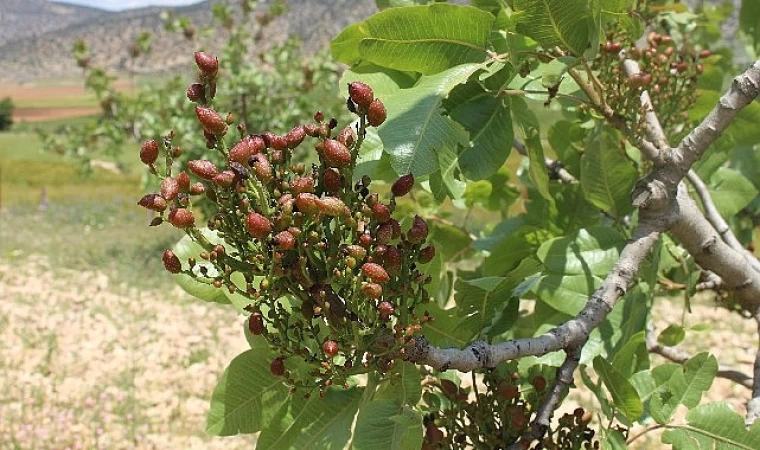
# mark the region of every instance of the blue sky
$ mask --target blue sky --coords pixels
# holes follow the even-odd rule
[[[62,3],[67,3],[88,6],[114,11],[143,7],[152,5],[169,6],[180,6],[198,3],[203,0],[53,0]]]

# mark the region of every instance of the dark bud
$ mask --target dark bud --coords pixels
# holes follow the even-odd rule
[[[394,196],[400,197],[405,195],[409,193],[413,186],[415,181],[413,176],[410,172],[409,174],[402,176],[395,181],[391,189]]]
[[[181,263],[179,259],[172,251],[167,249],[163,254],[163,262],[165,269],[171,273],[176,274],[182,271]]]

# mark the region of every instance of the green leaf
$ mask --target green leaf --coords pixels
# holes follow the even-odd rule
[[[685,333],[684,328],[678,325],[672,324],[660,333],[657,339],[658,343],[662,345],[671,347],[677,345],[682,342],[685,337]]]
[[[214,287],[210,278],[208,283],[199,281],[184,273],[174,275],[174,279],[181,288],[191,295],[205,301],[226,304],[231,302],[224,294],[225,290]],[[218,273],[212,264],[201,259],[199,255],[205,251],[202,247],[194,242],[189,235],[185,235],[174,246],[173,251],[181,261],[185,262],[191,257],[198,261],[192,271],[198,276],[201,274],[200,269],[203,265],[208,271],[209,276],[213,277]],[[215,244],[221,242],[216,233],[206,228],[201,228],[200,231],[209,241]]]
[[[429,0],[376,0],[375,2],[378,10],[384,10],[389,8],[398,7],[404,7],[418,5],[423,4],[427,4]]]
[[[547,50],[557,46],[570,51],[577,56],[582,55],[588,46],[590,39],[590,30],[593,25],[591,13],[586,0],[514,0],[514,8],[517,13],[517,31],[536,40]]]
[[[387,399],[379,399],[371,402],[361,408],[357,419],[352,448],[356,450],[373,450],[377,449],[400,450],[419,450],[422,444],[423,434],[422,417],[419,413],[408,407],[398,405],[395,401]]]
[[[283,383],[283,378],[272,375],[269,368],[273,357],[271,352],[260,349],[242,352],[233,360],[219,381],[212,395],[210,409],[207,419],[206,432],[211,435],[220,436],[228,436],[240,433],[254,433],[260,431],[275,415],[282,404],[288,400],[289,392]]]
[[[359,51],[359,45],[361,40],[370,36],[365,22],[358,22],[348,26],[330,42],[330,48],[332,56],[337,60],[349,65],[353,65],[359,62],[361,58]]]
[[[492,191],[492,186],[490,182],[485,180],[481,180],[468,183],[464,195],[465,205],[469,208],[471,208],[477,204],[485,204],[490,198]]]
[[[386,378],[376,394],[374,399],[388,399],[393,400],[399,405],[408,405],[413,406],[418,403],[422,395],[422,387],[420,371],[416,365],[408,362],[400,362]]]
[[[628,380],[602,357],[596,357],[593,362],[594,368],[606,386],[612,397],[616,408],[631,422],[639,418],[644,410],[643,404],[636,391]]]
[[[756,53],[760,53],[760,20],[757,19],[760,17],[760,3],[752,0],[743,0],[739,16],[739,23],[740,29],[752,39]]]
[[[509,234],[496,245],[492,248],[491,253],[486,259],[483,265],[483,273],[487,276],[499,276],[504,275],[516,268],[520,263],[523,260],[534,255],[540,244],[548,239],[552,236],[550,232],[531,226],[522,226]]]
[[[487,44],[495,17],[490,14],[475,7],[446,4],[431,4],[433,5],[393,8],[380,12],[367,19],[364,23],[367,33],[358,43],[358,53],[361,58],[379,65],[405,71],[415,71],[428,75],[437,73],[462,64],[484,62],[487,58]],[[359,35],[355,29],[349,33],[350,39],[343,37],[338,43],[355,43]],[[333,56],[347,56],[346,60],[340,60],[351,65],[353,52],[344,50]]]
[[[317,395],[312,395],[307,401],[300,395],[295,395],[290,402],[282,406],[274,420],[268,422],[256,442],[256,450],[294,449],[309,449],[342,450],[351,438],[351,428],[362,398],[363,388],[353,388],[346,390],[342,388],[332,388],[327,390],[324,399]]]
[[[459,157],[459,164],[467,178],[475,180],[485,179],[496,173],[505,162],[511,151],[514,135],[509,101],[504,98],[495,97],[492,92],[485,90],[478,82],[472,81],[453,90],[447,102],[453,103],[450,116],[465,128],[470,135],[471,146],[464,149]]]
[[[646,333],[643,331],[634,334],[630,339],[620,341],[625,345],[613,356],[612,365],[621,374],[628,379],[635,373],[637,368],[639,355],[647,355],[646,338]]]
[[[602,279],[595,277],[589,277],[582,275],[573,275],[569,276],[561,275],[548,275],[540,278],[537,284],[533,287],[533,291],[540,300],[555,309],[569,315],[574,315],[580,312],[587,302],[590,296],[601,285]]]
[[[713,449],[730,450],[757,450],[760,442],[760,421],[756,421],[749,429],[745,426],[744,421],[740,415],[733,411],[727,403],[710,403],[698,407],[689,412],[686,417],[688,424],[684,426],[672,425],[663,433],[662,442],[673,445],[673,450],[708,450]]]
[[[714,356],[705,353],[701,353],[691,358],[681,367],[673,371],[668,381],[667,389],[662,391],[657,395],[652,395],[651,402],[652,416],[659,423],[668,423],[678,405],[682,404],[689,408],[694,408],[699,402],[704,391],[708,390],[712,384],[718,369],[718,363]]]
[[[388,114],[387,121],[377,130],[386,150],[390,155],[392,168],[400,175],[412,172],[416,176],[430,175],[440,169],[436,152],[442,148],[455,149],[460,145],[466,145],[469,141],[467,133],[461,126],[443,113],[442,101],[454,87],[464,82],[482,66],[470,64],[455,67],[435,75],[423,76],[412,89],[399,89],[383,98]]]
[[[709,189],[718,210],[722,216],[728,218],[734,216],[756,198],[758,194],[758,190],[749,179],[737,171],[724,167],[720,167],[712,176],[709,181]]]
[[[546,241],[541,245],[536,254],[543,263],[548,271],[556,274],[605,276],[618,260],[619,250],[625,244],[625,239],[616,231],[610,228],[602,227],[595,227],[587,229],[582,229],[570,236],[559,237]]]
[[[472,335],[479,330],[471,330],[461,326],[462,319],[458,308],[442,309],[437,303],[432,302],[425,304],[420,304],[416,310],[417,314],[422,315],[426,309],[435,319],[435,321],[426,323],[424,329],[426,339],[433,345],[440,347],[456,347],[461,348],[468,344]]]
[[[443,262],[447,262],[459,255],[473,243],[472,237],[465,230],[450,223],[433,218],[427,222],[430,228],[429,240],[436,244],[437,253],[441,253]]]
[[[617,135],[606,129],[601,129],[589,136],[584,154],[581,158],[581,185],[586,198],[599,208],[618,218],[624,216],[633,210],[631,199],[631,192],[639,174],[619,147]]]
[[[454,150],[448,147],[444,147],[436,151],[440,168],[440,174],[442,186],[446,188],[443,197],[436,196],[439,201],[443,201],[445,195],[449,195],[453,199],[459,199],[464,195],[467,188],[467,183],[458,178],[461,173],[458,156]],[[431,175],[431,189],[433,186],[433,179]]]
[[[456,284],[456,293],[455,297],[460,317],[465,319],[461,322],[469,329],[474,330],[479,334],[483,331],[487,331],[497,319],[500,323],[500,329],[508,328],[516,320],[516,316],[504,317],[502,313],[509,303],[517,300],[512,298],[512,292],[524,279],[538,272],[541,267],[540,263],[533,258],[525,258],[516,269],[512,271],[505,277],[487,277],[469,280],[459,280]]]
[[[547,169],[545,163],[545,158],[540,133],[539,123],[537,117],[529,108],[525,100],[517,96],[507,96],[512,114],[513,120],[520,128],[524,137],[524,142],[530,163],[529,168],[529,176],[539,194],[551,203],[555,202],[549,190],[549,181]]]

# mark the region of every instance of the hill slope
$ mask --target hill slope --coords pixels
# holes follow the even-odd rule
[[[153,52],[137,59],[136,73],[151,73],[164,72],[187,66],[192,61],[192,51],[202,48],[213,50],[217,48],[222,37],[196,37],[194,41],[188,41],[180,33],[170,33],[164,30],[160,17],[161,11],[168,9],[154,7],[121,12],[98,11],[86,20],[70,24],[63,28],[0,44],[0,80],[19,82],[46,79],[74,78],[81,75],[81,71],[75,64],[71,55],[72,44],[78,39],[84,39],[91,48],[93,65],[107,68],[112,73],[130,70],[128,46],[140,32],[148,30],[154,33]],[[321,48],[346,25],[365,18],[376,11],[374,0],[288,0],[289,9],[288,13],[272,22],[265,30],[266,46],[285,40],[290,36],[300,36],[308,49]],[[197,27],[208,26],[212,21],[209,1],[195,5],[172,9],[176,14],[190,17]],[[29,0],[9,0],[18,4]],[[238,1],[226,0],[232,5],[236,5]],[[52,3],[32,0],[50,5]],[[41,14],[46,17],[50,18],[49,14]]]

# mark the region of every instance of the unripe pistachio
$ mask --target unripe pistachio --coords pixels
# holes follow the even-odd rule
[[[183,229],[188,228],[194,225],[194,215],[190,210],[182,208],[171,210],[168,216],[168,221],[174,226],[178,228]]]
[[[407,238],[410,242],[414,244],[418,244],[423,243],[426,239],[428,235],[428,227],[425,221],[419,216],[415,215],[411,228],[407,234]]]
[[[320,199],[313,194],[307,193],[301,193],[296,196],[294,203],[297,209],[301,212],[310,217],[320,212],[321,209],[320,204]]]
[[[190,185],[191,181],[189,175],[183,171],[178,174],[176,179],[177,181],[179,192],[186,193],[190,190]]]
[[[436,252],[435,247],[429,244],[429,246],[422,248],[419,255],[418,262],[422,264],[426,264],[432,261],[434,257]]]
[[[216,78],[218,71],[218,58],[204,52],[195,52],[195,60],[198,67],[204,80],[212,81]]]
[[[389,207],[383,204],[378,202],[372,206],[372,212],[374,217],[379,223],[383,224],[387,222],[391,219],[391,211]]]
[[[197,103],[206,103],[205,88],[203,84],[197,83],[193,83],[187,88],[186,93],[187,98],[191,101]]]
[[[353,82],[348,84],[348,90],[350,99],[362,110],[367,110],[374,99],[374,93],[370,86],[361,82]]]
[[[169,176],[163,179],[160,186],[161,196],[169,201],[177,197],[180,190],[179,184],[176,178]]]
[[[163,262],[165,269],[171,273],[176,274],[182,271],[181,263],[179,259],[172,251],[167,249],[163,254]]]
[[[327,196],[317,200],[316,204],[320,212],[326,215],[334,217],[346,217],[350,215],[350,211],[343,201],[335,197],[331,197]]]
[[[292,149],[297,147],[301,144],[304,139],[306,135],[306,131],[303,125],[298,125],[290,130],[285,137],[288,148]]]
[[[341,176],[338,170],[333,168],[330,168],[324,171],[323,178],[324,184],[327,191],[334,194],[340,191],[342,187],[342,181]]]
[[[347,147],[336,140],[329,139],[324,142],[324,148],[323,157],[327,165],[331,167],[343,167],[348,166],[351,162],[351,154]]]
[[[379,303],[377,308],[379,313],[389,316],[395,313],[395,309],[391,303],[386,301],[384,301]]]
[[[267,218],[255,212],[249,212],[246,219],[246,227],[248,232],[254,237],[260,239],[264,239],[271,233],[272,225]]]
[[[207,180],[212,180],[219,172],[218,168],[210,161],[206,160],[192,160],[188,162],[188,167],[194,174],[200,178]]]
[[[237,162],[241,164],[247,164],[250,157],[263,151],[265,146],[262,137],[250,135],[245,137],[231,148],[229,152],[229,160]]]
[[[234,172],[229,170],[225,170],[214,176],[213,181],[218,185],[224,187],[228,187],[232,186],[235,181],[236,176]]]
[[[300,177],[293,180],[290,184],[290,191],[294,194],[298,194],[306,192],[313,193],[314,189],[314,182],[313,178],[309,177]]]
[[[273,242],[279,250],[284,251],[290,250],[294,248],[296,242],[294,236],[288,231],[282,231],[273,237]]]
[[[345,247],[346,253],[351,256],[355,258],[359,261],[363,261],[366,256],[367,251],[364,247],[357,245],[349,245]]]
[[[332,358],[337,355],[339,350],[338,345],[335,341],[330,340],[323,342],[323,351],[326,357],[328,358]]]
[[[410,173],[402,176],[395,181],[391,189],[394,196],[400,197],[405,195],[409,193],[412,188],[414,184],[414,176]]]
[[[280,356],[273,360],[270,366],[270,371],[273,375],[278,376],[282,376],[285,374],[284,357]]]
[[[189,189],[190,194],[195,195],[200,195],[204,193],[205,191],[205,187],[203,183],[197,182],[190,186],[190,191]]]
[[[354,143],[356,139],[355,132],[351,126],[346,126],[339,134],[336,138],[336,140],[347,147],[351,147]]]
[[[378,264],[372,263],[366,263],[362,265],[361,270],[364,275],[372,280],[373,282],[381,284],[388,282],[390,278],[388,274],[384,268]]]
[[[159,151],[158,143],[154,140],[148,140],[143,143],[140,150],[140,159],[144,164],[149,165],[155,163],[158,157]]]
[[[196,110],[196,115],[204,131],[212,135],[223,135],[227,130],[227,125],[224,119],[214,110],[212,108],[196,105],[195,112]]]
[[[386,109],[383,103],[379,99],[375,99],[369,106],[367,113],[367,121],[369,125],[374,127],[378,127],[384,123],[386,119],[387,115]]]
[[[259,312],[255,312],[250,315],[248,322],[249,331],[254,335],[260,335],[264,332],[265,328],[262,314]]]
[[[362,292],[367,298],[372,299],[377,299],[381,297],[383,292],[382,285],[375,283],[363,283],[361,288]]]
[[[268,159],[265,155],[261,154],[257,154],[248,159],[249,166],[253,168],[255,174],[258,179],[265,184],[270,182],[273,177],[273,170],[271,165]]]
[[[402,266],[402,258],[403,258],[401,250],[395,246],[388,246],[385,255],[383,256],[384,266],[390,274],[395,275],[399,274]]]
[[[164,211],[167,207],[167,203],[165,199],[158,194],[152,193],[151,194],[147,194],[140,199],[137,204],[147,209],[158,212]]]

